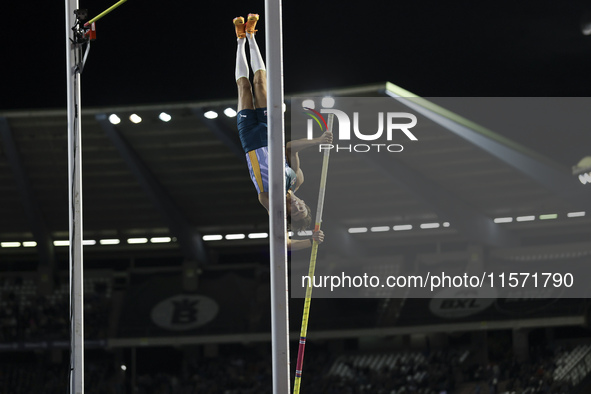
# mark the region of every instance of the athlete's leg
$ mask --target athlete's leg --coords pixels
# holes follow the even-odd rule
[[[243,17],[239,17],[234,19],[237,37],[237,45],[236,64],[235,75],[238,91],[238,106],[237,110],[238,112],[244,109],[254,109],[254,106],[252,88],[249,79],[249,70],[246,57],[245,49],[246,39],[244,38],[245,34],[245,26]]]
[[[267,107],[267,93],[266,74],[266,70],[259,70],[255,73],[253,81],[255,100],[255,108],[263,108]]]
[[[256,24],[259,18],[258,14],[249,14],[246,24],[246,35],[249,42],[251,67],[254,73],[253,86],[254,88],[255,108],[263,108],[267,106],[266,68],[255,38],[255,31]]]

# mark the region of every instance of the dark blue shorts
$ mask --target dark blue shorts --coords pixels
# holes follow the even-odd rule
[[[241,142],[245,153],[268,145],[267,138],[267,108],[259,108],[254,110],[250,109],[242,109],[237,115],[237,125]]]

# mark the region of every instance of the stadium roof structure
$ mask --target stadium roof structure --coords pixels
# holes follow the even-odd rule
[[[511,116],[499,116],[499,111],[511,111],[514,101],[499,99],[488,127],[464,115],[477,99],[421,99],[389,82],[330,91],[301,93],[299,97],[317,97],[329,94],[337,100],[341,97],[382,97],[391,100],[392,112],[415,112],[421,119],[415,129],[421,148],[404,150],[404,154],[369,155],[340,153],[331,155],[326,205],[323,226],[327,235],[326,249],[338,254],[383,249],[395,244],[399,246],[446,242],[497,247],[590,241],[591,212],[586,212],[591,196],[591,189],[572,175],[564,152],[571,148],[591,147],[589,134],[577,130],[567,135],[560,129],[538,130],[530,144],[524,144],[523,134],[499,129],[499,121]],[[266,244],[267,239],[247,236],[268,231],[268,215],[259,203],[247,169],[233,117],[223,115],[223,111],[236,105],[233,100],[82,109],[83,215],[85,239],[97,242],[85,251],[139,250],[146,252],[166,250],[179,252],[189,259],[207,260],[207,249]],[[0,240],[5,247],[0,248],[0,260],[33,255],[36,248],[41,261],[50,261],[68,236],[68,195],[67,130],[65,109],[0,112]],[[301,195],[314,208],[322,156],[312,150],[301,154],[307,184]],[[533,118],[549,104],[540,102],[531,108]],[[330,199],[338,199],[337,207],[352,207],[345,212],[331,209]],[[289,140],[291,108],[286,106],[286,133]],[[120,240],[120,245],[101,245],[100,240]],[[121,122],[114,125],[108,118],[115,113]],[[138,124],[128,120],[133,113],[142,119]],[[209,242],[202,237],[213,235],[223,239]],[[217,118],[205,117],[208,110],[217,112]],[[170,116],[168,122],[160,119],[162,112]],[[578,162],[581,157],[572,157],[571,166]],[[169,236],[173,242],[157,243]],[[359,99],[360,112],[366,104]],[[584,104],[577,100],[571,107]],[[566,127],[573,129],[574,120]]]

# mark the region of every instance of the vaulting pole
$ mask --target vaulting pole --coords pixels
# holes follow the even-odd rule
[[[128,0],[120,0],[120,1],[116,3],[95,17],[85,23],[84,26],[88,26],[97,21],[106,15],[111,12],[122,4]]]
[[[70,394],[82,394],[84,390],[84,344],[83,315],[83,264],[82,241],[82,178],[81,141],[81,110],[80,67],[82,60],[82,53],[81,44],[72,42],[75,38],[72,28],[76,23],[76,16],[73,12],[78,9],[78,0],[66,0],[66,42],[67,92],[68,153],[69,220],[69,230],[70,252],[69,258],[70,278],[70,319],[71,327],[70,338],[71,342],[70,355]]]
[[[273,394],[286,394],[290,392],[289,365],[289,337],[288,294],[286,228],[285,150],[283,104],[284,100],[283,89],[282,17],[281,8],[281,0],[265,0],[265,24],[268,91],[267,98],[268,122],[269,179],[270,260],[271,300],[272,359],[273,365]]]
[[[306,289],[305,299],[302,320],[295,374],[294,389],[293,394],[299,394],[300,390],[301,380],[303,368],[303,363],[306,340],[309,315],[312,294],[313,284],[317,255],[318,244],[314,239],[312,246],[310,262],[308,275],[310,281]],[[324,151],[319,193],[318,204],[316,214],[316,218],[314,231],[319,231],[321,227],[322,217],[325,195],[330,149],[325,149]],[[334,120],[334,114],[329,114],[328,123],[328,130],[332,132]]]

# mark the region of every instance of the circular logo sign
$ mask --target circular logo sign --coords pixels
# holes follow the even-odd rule
[[[219,310],[218,304],[212,299],[204,296],[196,295],[177,295],[164,300],[155,305],[151,312],[151,320],[158,326],[165,329],[179,331],[195,329],[208,323],[215,318]]]

